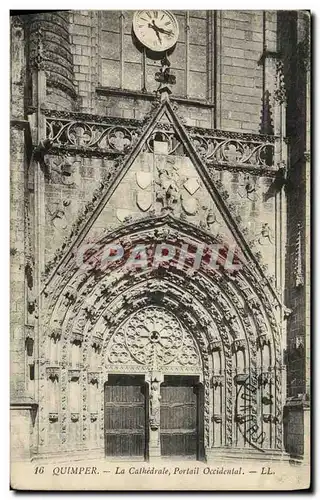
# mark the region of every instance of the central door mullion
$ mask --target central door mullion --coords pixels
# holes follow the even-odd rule
[[[151,461],[160,457],[161,455],[160,431],[161,411],[161,405],[160,386],[163,381],[163,375],[159,372],[153,372],[146,376],[146,380],[148,387],[147,421],[148,423],[147,427],[148,431],[148,457]]]

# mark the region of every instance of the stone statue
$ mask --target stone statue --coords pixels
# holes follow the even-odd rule
[[[161,398],[160,393],[160,383],[156,378],[151,382],[150,395],[150,413],[149,420],[150,426],[152,430],[156,430],[159,428],[160,424],[160,402]]]
[[[272,231],[268,223],[263,223],[262,225],[260,234],[258,236],[258,240],[257,240],[260,245],[264,245],[266,241],[266,240],[270,243],[272,244],[273,242]]]
[[[167,167],[160,170],[158,175],[160,180],[157,183],[159,187],[157,194],[157,199],[161,202],[163,206],[163,210],[173,210],[174,206],[178,203],[179,199],[179,193],[180,191],[177,180],[177,174],[173,166],[171,171]]]

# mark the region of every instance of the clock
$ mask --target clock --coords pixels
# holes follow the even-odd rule
[[[136,11],[133,18],[133,30],[138,40],[147,48],[157,52],[163,52],[168,50],[176,44],[179,33],[178,23],[174,15],[170,11],[148,10],[142,10],[140,11]]]

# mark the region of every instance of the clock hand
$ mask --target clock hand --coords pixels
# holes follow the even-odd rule
[[[173,32],[171,31],[169,31],[159,27],[158,30],[160,33],[167,34],[167,35],[172,36],[173,34]]]
[[[156,29],[156,34],[158,38],[160,43],[162,43],[162,41],[158,31]]]
[[[158,28],[154,23],[154,22],[153,20],[153,24],[149,23],[148,22],[148,27],[152,28],[155,32],[160,43],[162,43],[162,42],[161,38],[159,34],[159,30]]]
[[[159,27],[156,25],[154,20],[152,20],[152,24],[149,23],[149,27],[152,27],[155,31],[165,34],[169,35],[173,35],[173,32],[171,31],[166,30],[160,27]]]

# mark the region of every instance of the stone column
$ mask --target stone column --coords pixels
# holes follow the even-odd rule
[[[160,386],[164,379],[164,377],[162,373],[154,371],[147,375],[145,380],[148,384],[149,388],[148,395],[148,410],[149,410],[147,414],[149,429],[148,455],[150,461],[154,460],[161,457],[160,432],[160,403],[161,399],[160,392]]]

